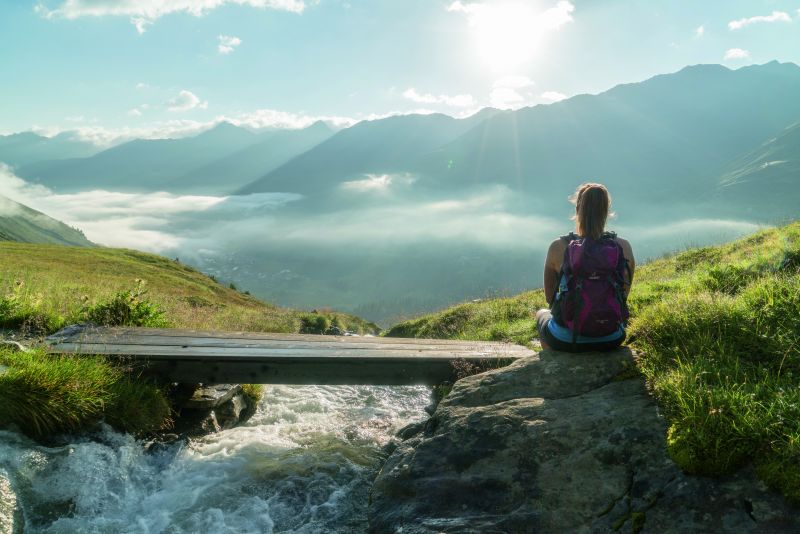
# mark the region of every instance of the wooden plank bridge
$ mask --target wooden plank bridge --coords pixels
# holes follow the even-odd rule
[[[508,343],[377,337],[232,332],[114,327],[87,327],[78,325],[66,328],[47,338],[51,353],[102,355],[141,366],[148,372],[171,382],[214,384],[229,383],[350,385],[368,384],[381,385],[432,385],[455,379],[454,362],[464,362],[475,365],[501,366],[534,353],[525,347]]]

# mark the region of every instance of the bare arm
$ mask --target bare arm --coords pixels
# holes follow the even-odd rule
[[[635,259],[630,243],[626,240],[621,238],[617,239],[622,248],[624,256],[628,264],[629,271],[625,273],[625,285],[624,290],[626,298],[630,291],[636,266]]]
[[[552,305],[552,301],[558,284],[558,277],[563,259],[565,244],[560,238],[552,242],[548,250],[547,256],[544,267],[544,278],[543,282],[545,295],[548,305]]]

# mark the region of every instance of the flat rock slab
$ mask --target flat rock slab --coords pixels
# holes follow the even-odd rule
[[[183,405],[184,409],[197,410],[207,410],[215,408],[229,401],[243,392],[241,385],[223,384],[215,385],[197,388],[193,394]]]
[[[669,458],[665,449],[665,424],[640,378],[630,378],[635,356],[626,348],[608,353],[570,354],[547,351],[505,367],[458,381],[420,433],[404,440],[390,456],[373,484],[369,514],[371,532],[433,533],[438,532],[523,533],[542,532],[800,532],[800,515],[780,496],[768,490],[747,470],[719,480],[684,475]]]

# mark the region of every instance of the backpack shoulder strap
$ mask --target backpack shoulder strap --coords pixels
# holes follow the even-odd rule
[[[578,240],[581,238],[574,233],[575,232],[569,232],[571,233],[561,236],[560,235],[560,239],[565,241],[566,243],[570,243],[571,241]]]
[[[616,240],[617,236],[616,232],[611,231],[607,231],[602,234],[601,239]]]

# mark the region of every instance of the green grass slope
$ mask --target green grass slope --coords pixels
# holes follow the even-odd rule
[[[80,231],[37,211],[16,202],[0,194],[0,241],[15,241],[31,243],[43,243],[82,246],[94,246]]]
[[[353,316],[329,311],[317,313],[287,309],[268,304],[220,284],[209,277],[179,262],[159,256],[131,250],[104,248],[85,248],[17,243],[0,243],[0,327],[27,327],[37,332],[51,332],[66,325],[101,316],[102,311],[127,298],[132,304],[145,303],[162,312],[155,323],[180,328],[284,332],[320,332],[332,326],[364,333],[378,331],[376,326]]]
[[[797,502],[800,496],[800,221],[783,227],[765,230],[726,245],[693,249],[643,265],[637,271],[629,302],[632,313],[628,342],[640,352],[639,367],[669,423],[667,442],[671,457],[687,472],[711,475],[731,472],[751,461],[763,480]],[[532,313],[545,303],[541,289],[513,297],[464,304],[396,325],[385,333],[390,336],[494,340],[508,340],[525,344],[538,335]]]

